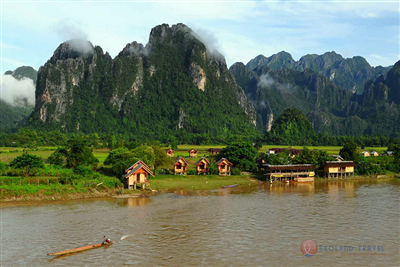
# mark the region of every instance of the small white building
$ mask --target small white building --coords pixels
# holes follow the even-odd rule
[[[363,151],[361,154],[365,157],[369,157],[370,155],[371,154],[367,151]]]

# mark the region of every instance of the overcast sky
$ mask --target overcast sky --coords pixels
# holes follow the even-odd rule
[[[224,2],[201,1],[127,2],[92,2],[76,1],[71,3],[59,2],[50,3],[40,2],[28,3],[2,2],[2,73],[9,69],[13,70],[21,65],[29,65],[37,69],[47,61],[61,42],[74,38],[87,38],[95,45],[99,45],[114,58],[128,42],[136,41],[147,44],[150,30],[155,26],[164,23],[171,25],[181,22],[186,24],[201,35],[210,45],[225,56],[228,66],[238,61],[246,63],[259,54],[269,56],[283,50],[291,53],[295,60],[306,54],[322,54],[328,51],[335,51],[345,57],[362,56],[373,66],[381,65],[385,66],[392,65],[400,59],[400,35],[399,31],[400,17],[400,5],[398,1],[367,1],[338,1],[334,2],[320,1],[276,1],[262,2],[258,1]]]

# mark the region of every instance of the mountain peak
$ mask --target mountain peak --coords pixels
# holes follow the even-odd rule
[[[94,50],[94,47],[90,41],[82,39],[71,39],[59,45],[57,49],[55,51],[51,60],[64,59],[71,58],[75,58],[83,56],[87,56],[93,54]]]

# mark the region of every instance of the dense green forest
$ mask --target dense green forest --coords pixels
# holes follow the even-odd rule
[[[67,42],[60,45],[55,51],[53,56],[39,71],[36,91],[37,99],[35,111],[25,124],[33,129],[46,130],[62,130],[69,133],[76,132],[106,134],[110,132],[123,135],[131,135],[141,139],[147,138],[165,140],[195,138],[203,139],[218,138],[225,142],[234,135],[252,136],[256,134],[255,123],[255,112],[251,104],[230,73],[222,56],[208,52],[206,46],[193,35],[191,29],[182,24],[170,26],[163,24],[152,29],[149,42],[146,47],[135,42],[128,44],[114,60],[98,46],[94,47],[89,43],[92,51],[84,53],[78,51]]]
[[[236,63],[228,70],[223,56],[216,52],[211,52],[190,28],[182,24],[170,26],[164,24],[153,28],[147,46],[134,42],[130,43],[113,59],[98,46],[93,46],[90,42],[81,40],[81,45],[90,48],[84,51],[71,44],[74,40],[62,43],[38,73],[31,66],[5,72],[19,79],[26,77],[37,80],[35,110],[29,117],[30,109],[25,106],[14,107],[0,101],[1,125],[9,125],[6,130],[3,126],[0,142],[6,146],[61,145],[64,139],[73,136],[85,136],[94,140],[106,140],[111,134],[118,140],[149,142],[156,139],[163,143],[210,144],[225,144],[238,140],[261,143],[291,145],[342,145],[350,140],[366,146],[381,146],[396,142],[400,136],[400,73],[400,61],[390,68],[372,67],[361,57],[346,59],[333,52],[317,55],[306,55],[296,62],[288,53],[282,52],[267,58],[261,55],[246,64]],[[363,88],[354,93],[351,86],[359,88],[361,83]],[[61,139],[55,141],[54,136],[63,135]]]
[[[300,110],[307,116],[316,132],[338,137],[344,135],[350,136],[379,135],[384,135],[388,137],[400,137],[400,124],[396,123],[400,118],[400,60],[388,71],[386,77],[382,75],[375,80],[370,80],[365,83],[362,94],[356,94],[348,90],[344,90],[327,77],[310,69],[301,71],[285,68],[272,69],[266,66],[259,66],[252,70],[241,63],[235,63],[230,69],[237,81],[244,89],[247,95],[252,102],[257,112],[257,128],[261,131],[269,131],[276,118],[287,108],[295,108]]]

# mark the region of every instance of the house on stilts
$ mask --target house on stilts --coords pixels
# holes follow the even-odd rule
[[[208,165],[211,163],[204,157],[203,156],[200,160],[195,163],[196,167],[197,175],[202,174],[204,175],[209,173]]]
[[[324,165],[324,169],[325,177],[328,178],[332,178],[336,179],[341,178],[345,178],[349,176],[354,175],[354,169],[355,165],[353,161],[339,161],[341,162],[335,161],[327,161]]]
[[[314,182],[315,171],[316,167],[312,164],[301,164],[279,165],[275,165],[263,164],[263,168],[266,172],[266,180],[272,181],[281,181],[289,182],[287,181],[300,182]]]
[[[189,153],[189,157],[192,158],[197,158],[197,153],[199,152],[195,149],[193,148],[188,151]]]
[[[150,169],[143,161],[139,160],[134,164],[132,166],[125,170],[125,187],[129,189],[134,189],[135,191],[138,184],[140,185],[142,189],[145,189],[147,183],[148,187],[149,185],[149,176],[155,177],[154,176]]]
[[[216,162],[216,164],[218,167],[218,169],[219,175],[224,176],[230,175],[231,173],[231,166],[234,165],[225,158],[221,158],[220,160]]]
[[[186,160],[182,157],[179,157],[175,162],[173,167],[175,176],[176,175],[178,174],[182,175],[186,175],[187,174],[187,170],[188,164]]]
[[[171,149],[167,149],[166,151],[166,155],[169,157],[173,157],[174,155],[174,150],[170,148]]]

